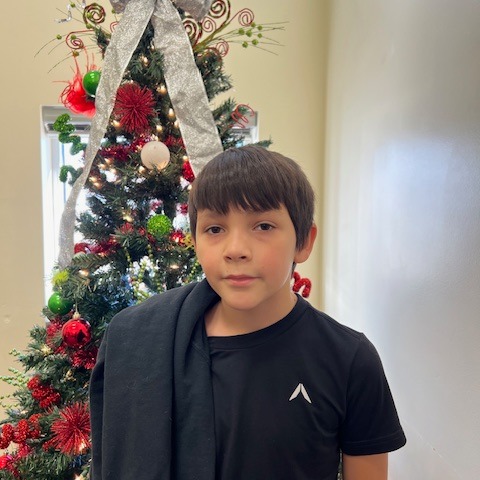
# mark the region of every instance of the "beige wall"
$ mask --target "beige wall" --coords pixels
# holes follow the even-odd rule
[[[480,2],[468,0],[443,1],[433,0],[336,0],[332,2],[331,39],[329,54],[326,169],[325,248],[325,303],[327,312],[367,333],[381,353],[408,439],[407,447],[391,456],[391,480],[466,480],[480,477],[480,415],[480,158],[480,61]]]
[[[59,55],[42,55],[34,59],[34,54],[42,45],[55,36],[59,28],[51,19],[59,15],[55,7],[64,8],[66,2],[51,1],[45,2],[7,2],[2,5],[0,36],[0,49],[3,66],[0,81],[2,124],[0,135],[2,175],[0,191],[0,217],[2,221],[0,232],[0,372],[6,375],[8,366],[16,366],[8,352],[13,348],[22,349],[26,344],[29,329],[36,323],[42,322],[41,311],[44,303],[43,294],[42,214],[40,143],[40,123],[39,110],[42,103],[55,104],[62,86],[51,82],[55,80],[69,78],[71,74],[66,65],[56,70],[54,75],[46,74]],[[6,387],[0,382],[0,395],[7,391]]]
[[[232,4],[242,8],[251,8],[255,13],[256,23],[287,22],[284,32],[278,32],[273,35],[285,46],[270,48],[276,55],[260,51],[246,51],[240,47],[234,49],[226,58],[226,68],[233,78],[235,87],[231,96],[241,103],[246,103],[259,112],[260,138],[274,140],[271,148],[297,160],[307,173],[317,192],[317,222],[321,225],[322,200],[323,196],[322,185],[323,166],[326,64],[328,29],[328,0],[298,0],[294,2],[287,0],[235,0]],[[321,239],[319,239],[312,255],[308,262],[297,268],[301,275],[312,279],[313,285],[310,301],[317,306],[322,304],[321,261]]]
[[[39,108],[43,104],[56,104],[63,85],[52,82],[71,78],[71,62],[64,62],[51,73],[47,73],[66,51],[61,48],[49,55],[45,52],[34,59],[35,52],[58,33],[78,28],[78,24],[58,25],[52,20],[63,16],[56,9],[65,9],[66,2],[62,0],[48,0],[41,2],[6,2],[2,6],[0,46],[3,67],[0,82],[2,117],[1,141],[2,149],[2,177],[0,191],[0,252],[0,374],[5,374],[9,366],[16,365],[7,353],[13,348],[23,349],[27,341],[29,329],[36,323],[42,322],[43,292],[40,126]],[[273,148],[297,159],[303,164],[314,184],[320,185],[323,145],[324,87],[326,40],[326,1],[307,1],[266,0],[261,2],[232,0],[234,10],[249,6],[255,9],[257,22],[288,21],[287,30],[275,36],[286,46],[278,49],[278,56],[259,51],[246,51],[239,46],[233,46],[227,60],[227,69],[232,75],[236,88],[233,94],[238,101],[249,104],[260,112],[261,138],[272,138],[275,142]],[[303,275],[311,277],[314,282],[313,303],[320,303],[321,286],[319,270],[321,249],[317,248],[311,262],[300,270]],[[0,396],[9,390],[0,382]]]

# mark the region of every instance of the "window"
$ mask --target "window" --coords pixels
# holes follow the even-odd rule
[[[57,117],[64,113],[69,113],[72,119],[72,123],[76,128],[75,134],[80,135],[82,142],[88,142],[88,134],[90,126],[89,120],[82,116],[76,116],[67,111],[64,107],[54,106],[42,106],[41,112],[42,118],[41,148],[42,168],[42,183],[44,262],[45,294],[47,300],[51,293],[50,277],[58,255],[58,245],[59,225],[64,206],[71,189],[70,184],[60,182],[59,177],[61,166],[70,165],[76,168],[81,166],[82,154],[70,155],[70,144],[63,144],[58,141],[58,133],[53,130],[53,125]],[[77,207],[77,213],[85,209],[85,198],[81,193]]]

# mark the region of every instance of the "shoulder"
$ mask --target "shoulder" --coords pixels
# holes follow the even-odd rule
[[[322,358],[333,363],[336,371],[340,371],[349,378],[353,375],[368,375],[375,371],[379,371],[383,369],[380,358],[375,347],[363,333],[342,324],[325,313],[316,309],[304,300],[306,307],[302,316],[302,336],[309,344],[314,345],[317,350],[321,352]]]
[[[353,329],[345,325],[334,319],[327,314],[317,309],[305,300],[301,299],[300,301],[305,304],[303,315],[303,328],[305,328],[313,334],[317,333],[329,344],[337,348],[350,352],[358,348],[365,343],[370,343],[363,333]]]

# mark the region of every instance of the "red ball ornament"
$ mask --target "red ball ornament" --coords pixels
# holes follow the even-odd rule
[[[62,329],[62,334],[63,342],[67,345],[72,348],[77,348],[82,346],[88,343],[91,339],[91,327],[89,323],[85,320],[80,317],[74,317],[65,323]]]

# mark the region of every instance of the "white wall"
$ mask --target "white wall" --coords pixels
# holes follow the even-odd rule
[[[81,23],[56,24],[54,19],[63,17],[61,12],[69,2],[64,0],[46,0],[31,2],[3,2],[0,20],[0,51],[3,65],[0,77],[0,92],[2,120],[0,135],[2,175],[0,181],[0,374],[6,374],[9,366],[18,366],[8,354],[12,348],[23,349],[28,339],[28,332],[35,323],[44,322],[40,312],[44,305],[43,290],[43,276],[40,138],[40,106],[57,103],[64,84],[54,83],[72,78],[72,60],[63,62],[50,73],[50,69],[68,53],[61,46],[49,54],[50,46],[34,59],[35,52],[58,33],[64,34],[79,27]],[[286,31],[274,36],[286,46],[275,49],[278,55],[244,49],[237,45],[233,46],[226,60],[228,72],[232,75],[235,88],[233,95],[239,102],[249,104],[260,112],[261,137],[275,140],[273,148],[299,160],[307,171],[314,184],[319,185],[323,160],[325,75],[327,1],[291,0],[231,0],[233,14],[245,6],[254,9],[257,23],[288,21]],[[309,264],[299,269],[303,275],[313,279],[312,301],[318,305],[321,299],[320,262],[321,248],[317,248]],[[0,381],[0,396],[12,390]],[[110,12],[109,0],[99,0],[101,4]],[[84,59],[80,56],[80,65],[84,66]]]
[[[480,476],[480,462],[480,224],[480,2],[472,0],[332,0],[329,55],[326,168],[325,247],[325,311],[363,331],[374,341],[383,359],[408,440],[407,446],[391,456],[391,480],[469,480]]]

